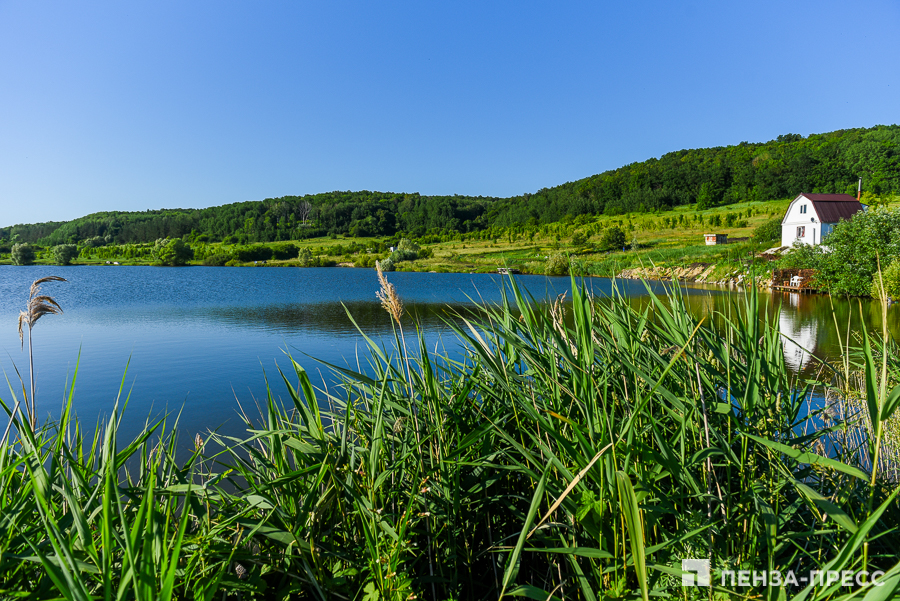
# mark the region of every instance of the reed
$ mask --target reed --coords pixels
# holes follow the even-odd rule
[[[900,390],[887,338],[847,351],[852,370],[831,369],[818,381],[798,381],[784,365],[781,337],[766,319],[760,320],[754,290],[714,321],[691,317],[677,288],[637,310],[620,296],[592,297],[574,281],[571,305],[541,306],[510,281],[500,304],[446,319],[466,348],[461,357],[429,353],[422,336],[403,338],[410,317],[395,311],[387,279],[379,281],[397,331],[392,349],[370,340],[367,370],[330,366],[341,385],[320,391],[294,359],[278,375],[285,403],[270,391],[258,417],[245,416],[247,436],[235,438],[212,432],[196,435],[189,460],[177,463],[173,420],[154,423],[130,443],[117,442],[118,410],[88,438],[67,407],[58,421],[36,430],[16,418],[18,436],[0,448],[0,578],[5,596],[27,591],[36,599],[186,598],[359,599],[577,599],[675,597],[691,600],[734,593],[715,577],[724,569],[817,570],[881,569],[883,587],[801,586],[740,592],[757,598],[844,599],[892,595],[900,582],[897,485],[892,472],[864,462],[858,450],[885,447]],[[814,385],[848,398],[850,371],[866,374],[856,393],[870,420],[873,403],[883,428],[858,431],[855,445],[821,449],[854,422],[808,406]],[[712,589],[681,587],[681,559],[711,558],[715,580]]]

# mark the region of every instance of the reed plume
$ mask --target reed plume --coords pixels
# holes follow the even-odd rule
[[[376,268],[379,281],[381,288],[376,294],[382,306],[392,317],[399,327],[400,321],[404,311],[402,302],[393,285],[387,281],[381,266],[380,262],[376,262]]]
[[[62,313],[62,309],[52,297],[40,294],[40,285],[52,281],[68,281],[58,276],[48,276],[36,280],[32,283],[26,310],[20,312],[18,320],[18,330],[21,344],[24,349],[24,334],[23,325],[27,325],[29,337],[29,356],[31,395],[28,405],[29,421],[32,429],[36,427],[35,397],[35,382],[33,362],[32,328],[43,315]],[[17,401],[10,420],[11,424],[19,407],[19,403]],[[9,429],[9,425],[4,436],[4,442]]]

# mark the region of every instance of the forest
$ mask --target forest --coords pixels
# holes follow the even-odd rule
[[[139,212],[99,212],[67,222],[51,222],[0,227],[0,247],[23,241],[46,246],[89,242],[93,245],[147,243],[163,238],[182,238],[191,242],[255,243],[305,239],[327,235],[347,235],[356,237],[406,235],[419,238],[426,235],[476,232],[495,226],[507,228],[569,221],[583,215],[622,215],[632,213],[655,213],[694,203],[699,210],[747,201],[791,197],[801,192],[853,193],[861,176],[867,195],[877,197],[900,194],[900,125],[842,130],[807,136],[787,134],[765,143],[742,142],[732,146],[677,151],[530,194],[506,198],[461,196],[427,196],[416,193],[343,191],[240,202],[202,209],[164,209]]]

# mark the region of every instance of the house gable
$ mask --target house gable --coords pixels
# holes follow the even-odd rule
[[[814,245],[820,244],[823,237],[829,233],[835,224],[842,220],[850,219],[854,214],[866,208],[857,199],[850,195],[844,194],[812,194],[802,193],[791,202],[782,221],[782,246],[789,246],[798,240],[804,243]]]

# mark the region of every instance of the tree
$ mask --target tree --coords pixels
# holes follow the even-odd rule
[[[618,226],[614,226],[605,230],[602,235],[600,243],[605,250],[614,249],[620,249],[624,247],[626,243],[626,236],[624,231]]]
[[[842,221],[835,226],[833,231],[824,238],[822,246],[816,248],[820,251],[818,280],[833,294],[863,296],[870,294],[879,263],[883,270],[900,256],[900,211],[878,208],[856,214],[848,221]]]
[[[561,253],[556,253],[549,256],[545,264],[545,275],[558,276],[566,275],[569,273],[570,261],[568,257]]]
[[[302,226],[306,226],[309,219],[311,213],[312,207],[311,202],[304,200],[299,203],[296,208],[296,212],[297,216],[300,221]]]
[[[190,246],[186,245],[182,239],[178,238],[169,239],[157,239],[153,252],[154,259],[157,264],[175,266],[185,265],[193,256],[193,252]]]
[[[11,259],[15,265],[29,265],[33,263],[35,259],[35,250],[30,244],[26,243],[12,245],[11,254]]]
[[[76,245],[72,244],[61,244],[53,247],[52,251],[54,259],[59,265],[69,265],[74,258],[78,256],[78,249]]]
[[[775,242],[781,240],[782,228],[782,217],[776,217],[765,222],[757,227],[752,234],[752,238],[754,242],[767,243]]]

